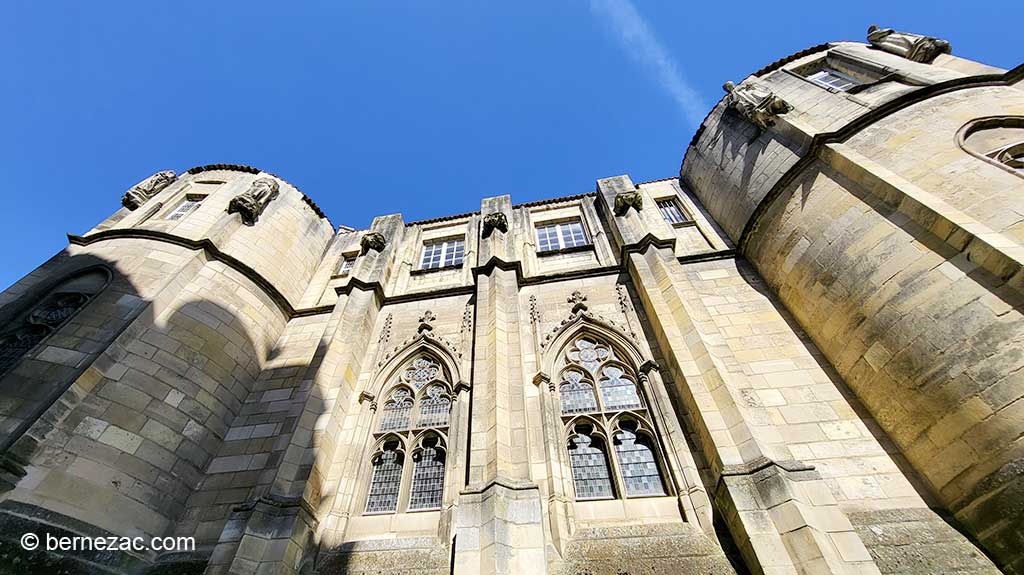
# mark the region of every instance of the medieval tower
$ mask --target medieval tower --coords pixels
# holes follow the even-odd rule
[[[872,27],[867,43],[835,42],[800,51],[731,84],[689,143],[678,176],[640,184],[623,175],[598,180],[593,192],[516,205],[510,195],[482,198],[479,211],[417,222],[382,214],[365,231],[332,225],[312,200],[278,176],[244,165],[214,165],[158,173],[128,190],[118,211],[0,295],[0,573],[379,574],[721,574],[1024,573],[1024,65],[1007,71],[955,57],[944,40]],[[26,533],[79,536],[194,537],[195,549],[174,552],[27,550],[18,539]]]

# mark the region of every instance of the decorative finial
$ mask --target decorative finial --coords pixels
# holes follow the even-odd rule
[[[437,318],[430,310],[426,310],[420,319],[420,324],[418,328],[418,333],[422,333],[426,331],[430,331],[433,330],[433,326],[430,324]]]
[[[577,290],[573,292],[571,296],[567,298],[567,302],[574,304],[572,310],[573,314],[583,311],[587,311],[588,307],[585,303],[587,301],[587,297]]]

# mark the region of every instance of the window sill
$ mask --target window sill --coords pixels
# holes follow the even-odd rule
[[[426,274],[434,272],[446,271],[456,269],[462,268],[464,264],[460,263],[458,264],[450,265],[433,268],[422,268],[414,269],[410,271],[410,275],[417,275]]]
[[[557,255],[590,251],[594,251],[594,244],[587,244],[568,248],[563,248],[554,250],[538,251],[537,254],[538,257],[544,257]]]
[[[673,228],[679,228],[692,227],[696,226],[696,221],[692,220],[671,224]]]
[[[349,272],[344,272],[346,273],[338,274],[334,274],[329,278],[332,280],[344,278],[348,277],[352,274]]]

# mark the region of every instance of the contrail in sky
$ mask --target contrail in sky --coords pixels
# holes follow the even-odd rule
[[[590,0],[591,11],[608,25],[630,57],[646,69],[677,103],[687,120],[697,126],[702,122],[709,108],[695,90],[687,83],[674,60],[655,35],[647,23],[630,0]]]

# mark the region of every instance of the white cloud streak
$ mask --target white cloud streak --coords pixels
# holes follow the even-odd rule
[[[605,22],[629,56],[646,70],[675,101],[688,121],[698,126],[703,120],[709,108],[698,94],[685,80],[674,60],[652,31],[647,23],[630,0],[591,0],[590,4],[591,10],[597,17]]]

